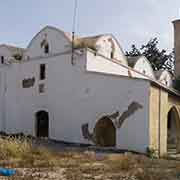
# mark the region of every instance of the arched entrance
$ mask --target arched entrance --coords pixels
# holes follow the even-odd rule
[[[173,150],[176,150],[176,154],[178,152],[180,152],[180,140],[179,142],[180,138],[180,118],[179,113],[176,107],[172,107],[169,111],[168,113],[167,124],[167,147],[169,152]]]
[[[96,142],[96,145],[103,147],[112,147],[116,146],[116,129],[111,119],[106,116],[103,117],[99,120],[98,121],[95,126],[94,131],[95,138]]]
[[[48,112],[44,111],[38,111],[36,114],[36,136],[39,137],[48,137],[49,135],[49,116]]]

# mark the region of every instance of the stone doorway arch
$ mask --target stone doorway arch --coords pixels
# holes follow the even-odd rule
[[[41,110],[43,111],[38,111],[36,114],[36,136],[39,137],[49,137],[49,116],[48,112]]]
[[[180,120],[179,109],[178,111],[177,107],[173,106],[169,111],[167,117],[167,150],[169,151],[171,149],[176,149],[176,153],[179,153],[180,151]]]
[[[102,147],[115,147],[116,145],[116,127],[114,125],[112,121],[109,117],[105,116],[103,117],[99,120],[97,122],[94,129],[94,135],[95,137],[96,145]]]

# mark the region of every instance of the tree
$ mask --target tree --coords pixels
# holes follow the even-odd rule
[[[166,50],[158,48],[158,44],[159,42],[157,38],[153,38],[148,41],[147,44],[141,46],[139,50],[134,44],[133,44],[130,51],[126,51],[126,56],[130,56],[130,57],[134,56],[138,56],[143,55],[148,59],[152,66],[153,70],[157,71],[155,70],[165,69],[171,72],[172,73],[174,73],[174,50],[171,50],[173,51],[169,53],[168,54]]]
[[[126,50],[126,56],[135,57],[136,56],[140,56],[141,55],[141,51],[133,44],[131,47],[131,49],[128,53]]]

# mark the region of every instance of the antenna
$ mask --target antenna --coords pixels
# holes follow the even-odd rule
[[[73,20],[72,35],[72,53],[71,60],[71,64],[74,65],[74,44],[75,36],[76,24],[77,10],[78,0],[73,0],[75,1],[74,8]]]

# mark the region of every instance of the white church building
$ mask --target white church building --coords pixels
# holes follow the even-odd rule
[[[22,133],[39,137],[47,137],[54,140],[77,143],[88,144],[94,144],[100,146],[112,146],[122,149],[126,149],[145,153],[148,147],[157,150],[161,156],[167,152],[168,136],[176,138],[177,150],[179,150],[178,132],[176,133],[175,129],[179,128],[177,121],[180,125],[179,113],[180,95],[172,87],[172,79],[171,75],[167,70],[154,72],[148,60],[144,57],[127,57],[125,56],[120,44],[114,36],[108,34],[82,38],[76,37],[74,44],[74,51],[72,56],[72,40],[70,35],[54,27],[47,26],[38,33],[32,39],[26,49],[5,45],[0,45],[0,131],[8,133]],[[176,29],[180,34],[180,29]],[[175,23],[180,24],[177,20]]]

